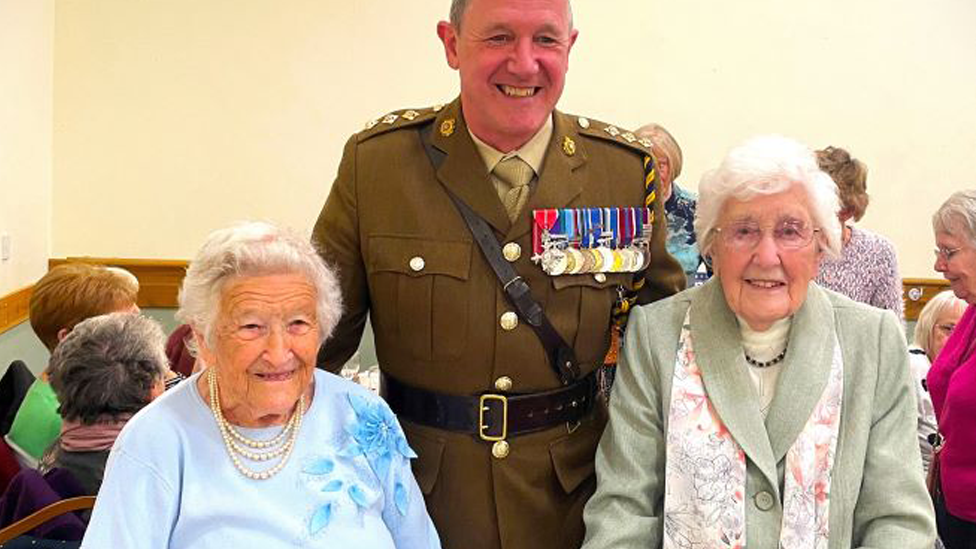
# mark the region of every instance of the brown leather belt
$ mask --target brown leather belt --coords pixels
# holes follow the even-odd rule
[[[585,417],[591,410],[598,392],[595,372],[574,383],[562,388],[532,394],[486,393],[475,396],[450,395],[410,386],[384,373],[383,382],[384,396],[393,411],[402,419],[426,426],[475,435],[486,441],[495,441],[548,428],[565,423],[574,423]]]

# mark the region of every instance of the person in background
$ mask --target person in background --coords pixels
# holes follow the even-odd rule
[[[947,549],[976,548],[976,412],[976,190],[964,190],[952,194],[933,215],[936,250],[935,269],[949,281],[952,292],[969,305],[929,370],[927,381],[943,445],[933,459],[932,467],[938,469],[941,492],[935,500],[940,538]]]
[[[840,200],[840,208],[837,214],[842,226],[842,251],[839,258],[825,258],[820,267],[820,271],[815,280],[821,286],[841,293],[856,301],[895,312],[900,319],[904,320],[904,310],[902,282],[899,274],[895,249],[892,243],[881,235],[856,227],[851,223],[862,219],[870,200],[866,188],[867,168],[862,162],[852,157],[846,150],[834,146],[816,151],[818,164],[835,182]]]
[[[624,312],[624,298],[644,303],[675,293],[686,285],[682,269],[666,251],[665,218],[650,151],[650,141],[610,124],[557,110],[576,37],[569,0],[452,0],[449,19],[436,25],[448,66],[459,72],[460,96],[448,104],[387,113],[347,140],[335,181],[313,230],[313,240],[337,271],[347,307],[332,338],[323,345],[318,366],[337,373],[359,347],[367,316],[372,324],[385,395],[419,456],[413,466],[430,512],[446,547],[453,549],[515,549],[527,547],[578,547],[583,537],[582,508],[594,490],[593,455],[607,418],[595,382],[615,335],[614,309]],[[638,231],[647,244],[614,251],[595,237],[632,243]],[[501,249],[484,254],[467,223],[484,223],[475,231]],[[632,222],[605,226],[602,215],[621,214]],[[543,255],[542,239],[553,246]],[[552,228],[563,240],[549,239]]]
[[[197,369],[196,359],[190,348],[190,342],[192,339],[192,328],[187,324],[182,324],[173,330],[167,339],[165,351],[172,370],[185,378],[193,374]]]
[[[51,353],[79,322],[91,317],[113,312],[139,312],[136,302],[139,287],[137,279],[130,272],[120,269],[82,263],[66,263],[53,268],[34,285],[29,304],[29,322],[35,334]],[[5,438],[24,466],[37,467],[38,461],[51,444],[61,433],[62,421],[57,412],[59,402],[49,383],[49,372],[47,367],[29,389]]]
[[[958,298],[950,291],[943,291],[928,301],[921,311],[915,326],[913,337],[913,343],[909,348],[910,362],[915,379],[918,404],[918,436],[924,470],[928,472],[932,456],[932,446],[931,437],[938,431],[934,410],[927,385],[926,378],[932,364],[938,356],[948,338],[955,328],[965,311],[966,302]]]
[[[50,383],[60,403],[59,412],[62,419],[61,434],[42,459],[40,470],[44,473],[56,467],[68,470],[85,490],[86,495],[96,495],[101,484],[109,452],[123,426],[138,411],[163,392],[168,367],[163,348],[165,337],[158,323],[140,315],[128,313],[113,313],[88,319],[78,324],[56,348],[50,362]]]
[[[695,194],[677,185],[675,181],[681,173],[683,162],[682,150],[671,134],[664,127],[651,122],[635,131],[635,135],[650,139],[652,152],[656,161],[656,169],[660,184],[660,199],[664,201],[664,207],[668,222],[667,250],[681,265],[688,280],[688,286],[692,286],[702,261],[696,241],[694,229],[695,208],[697,199]]]
[[[115,443],[82,548],[165,549],[286,548],[437,549],[441,546],[408,463],[414,456],[394,415],[380,398],[352,382],[314,368],[317,349],[330,336],[343,308],[338,281],[306,238],[265,223],[251,222],[212,232],[190,264],[180,293],[177,319],[192,326],[194,349],[203,368],[128,421]]]
[[[586,506],[586,549],[649,548],[849,549],[866,547],[912,549],[932,549],[936,522],[921,474],[915,434],[915,400],[902,328],[892,313],[861,304],[811,283],[822,255],[840,253],[840,234],[836,195],[830,179],[818,169],[813,153],[803,145],[781,136],[753,137],[729,153],[718,169],[707,173],[700,182],[696,230],[703,253],[711,257],[715,275],[704,284],[632,312],[610,405],[610,419],[596,454],[597,490]]]

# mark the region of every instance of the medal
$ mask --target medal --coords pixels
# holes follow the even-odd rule
[[[559,250],[552,250],[551,255],[551,259],[547,270],[544,265],[544,270],[551,276],[558,276],[566,272],[568,265],[568,258],[567,254]]]
[[[641,266],[638,271],[647,269],[650,265],[651,260],[651,256],[649,248],[641,249],[641,253],[642,259]]]
[[[636,272],[646,268],[650,263],[649,242],[653,228],[653,212],[648,207],[588,207],[584,208],[550,208],[533,210],[532,261],[538,264],[547,275],[613,273]]]
[[[596,259],[592,253],[589,252],[593,251],[590,249],[580,250],[582,258],[582,265],[580,269],[580,273],[591,273],[595,272],[594,269],[596,263]]]
[[[612,250],[613,259],[611,272],[628,272],[625,268],[624,263],[624,259],[623,250]]]
[[[602,272],[603,266],[603,257],[598,248],[592,248],[587,250],[586,251],[588,256],[592,257],[592,261],[590,269],[584,272],[591,273]]]
[[[542,254],[545,248],[545,244],[550,238],[559,216],[559,211],[554,209],[533,210],[533,219],[534,223],[533,227],[532,244],[533,256]]]
[[[615,249],[622,246],[621,237],[622,235],[620,221],[620,208],[606,208],[605,218],[611,235],[610,249]]]
[[[614,260],[613,250],[606,247],[601,247],[596,249],[601,258],[598,267],[599,271],[604,273],[613,272]]]
[[[584,256],[585,254],[574,248],[569,248],[567,251],[567,274],[580,274],[583,270],[585,261]]]

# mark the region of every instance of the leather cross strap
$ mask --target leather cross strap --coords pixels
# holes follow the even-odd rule
[[[516,309],[519,316],[531,326],[545,349],[550,363],[563,385],[569,385],[579,378],[580,370],[573,350],[558,333],[545,314],[541,306],[532,297],[530,287],[504,258],[498,241],[489,225],[466,204],[447,189],[448,195],[456,206],[483,254],[501,284],[506,296]],[[428,125],[420,130],[420,138],[427,156],[436,171],[443,162],[446,154],[434,148],[430,139],[432,125]]]

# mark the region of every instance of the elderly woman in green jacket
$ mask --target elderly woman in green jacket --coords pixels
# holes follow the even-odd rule
[[[665,548],[834,549],[859,547],[931,549],[935,537],[933,511],[923,483],[915,433],[915,398],[903,333],[893,313],[862,305],[811,283],[823,254],[837,255],[840,245],[837,200],[830,178],[819,170],[811,150],[793,140],[773,136],[753,138],[730,152],[719,168],[701,181],[696,228],[704,255],[711,257],[716,276],[706,284],[632,312],[612,398],[609,423],[596,453],[597,490],[585,509],[586,548]]]

